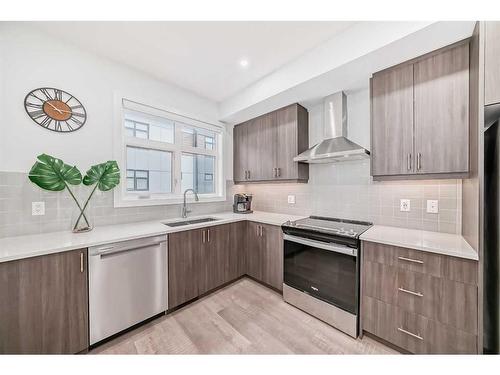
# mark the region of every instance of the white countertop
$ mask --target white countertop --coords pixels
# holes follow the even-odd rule
[[[402,247],[423,251],[474,260],[478,260],[478,254],[466,241],[461,235],[419,230],[410,229],[387,226],[374,225],[360,236],[361,240]]]
[[[179,218],[173,219],[131,223],[96,227],[91,232],[75,234],[69,231],[12,237],[0,238],[0,262],[3,262],[60,252],[134,239],[166,234],[176,232],[246,220],[254,221],[265,224],[280,225],[288,220],[297,220],[304,217],[291,215],[262,212],[256,212],[249,214],[237,214],[230,212],[223,212],[183,219]],[[204,217],[212,217],[220,220],[215,221],[177,227],[169,227],[163,224],[174,221],[198,219]]]

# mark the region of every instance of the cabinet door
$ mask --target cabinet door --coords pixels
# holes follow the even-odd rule
[[[190,300],[197,297],[199,294],[198,282],[199,284],[200,257],[202,242],[202,230],[192,230],[174,233],[168,235],[168,274],[169,283],[168,287],[169,295],[168,301],[170,309]]]
[[[372,79],[371,96],[372,115],[371,134],[371,175],[378,176],[402,175],[412,173],[414,169],[413,144],[413,64],[398,67],[375,74]]]
[[[242,276],[246,273],[246,259],[247,237],[248,224],[246,220],[241,222],[231,224],[230,234],[231,238],[229,256],[229,261],[228,280],[230,281]]]
[[[247,136],[248,152],[248,181],[260,181],[272,179],[274,164],[274,152],[273,147],[275,140],[275,131],[273,121],[275,118],[274,114],[270,114],[264,115],[249,121],[248,124]]]
[[[262,225],[262,260],[263,272],[262,281],[276,289],[282,290],[283,282],[283,243],[281,227],[270,225]]]
[[[414,104],[416,173],[420,174],[443,173],[468,173],[469,161],[468,141],[469,131],[469,44],[462,44],[420,61],[414,64],[415,90],[415,100]]]
[[[248,167],[248,163],[247,159],[248,155],[247,151],[248,147],[248,140],[247,135],[248,123],[244,123],[234,127],[233,134],[233,153],[234,157],[233,166],[233,178],[235,182],[242,182],[246,180]]]
[[[260,232],[261,224],[253,222],[248,222],[246,239],[247,237],[246,258],[246,273],[250,276],[258,280],[262,280],[263,276],[263,254],[262,237],[260,236]]]
[[[500,22],[496,21],[485,22],[485,105],[500,103]]]
[[[229,276],[231,237],[231,224],[223,225],[209,227],[202,230],[202,240],[199,282],[199,293],[200,295],[218,287],[229,281]]]
[[[279,180],[298,179],[298,162],[294,162],[293,159],[298,153],[298,147],[297,143],[298,139],[297,134],[298,118],[297,105],[292,105],[278,110],[276,114],[277,118],[276,125],[276,138],[277,142],[275,154],[275,167],[277,170],[274,178]]]
[[[0,353],[23,354],[68,354],[77,353],[88,348],[88,301],[87,278],[87,249],[73,251],[8,262],[0,263],[0,332]]]

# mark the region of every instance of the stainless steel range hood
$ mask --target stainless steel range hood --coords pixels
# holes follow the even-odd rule
[[[351,141],[347,137],[347,105],[346,96],[343,92],[339,92],[324,98],[324,140],[295,157],[294,161],[309,163],[331,163],[343,161],[357,160],[369,158],[370,152],[361,146]]]

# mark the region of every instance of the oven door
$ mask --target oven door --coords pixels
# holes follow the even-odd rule
[[[284,234],[284,284],[304,292],[353,314],[358,315],[358,272],[357,249],[340,244],[326,242]]]

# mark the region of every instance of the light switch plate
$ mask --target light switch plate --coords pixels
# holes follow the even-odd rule
[[[439,209],[438,208],[438,200],[427,200],[427,210],[426,208],[427,213],[438,213]]]
[[[288,204],[295,204],[296,202],[295,195],[288,195]]]
[[[45,215],[45,202],[32,202],[32,216],[38,216]]]
[[[400,199],[400,211],[405,212],[409,212],[410,210],[410,200],[408,199]]]

